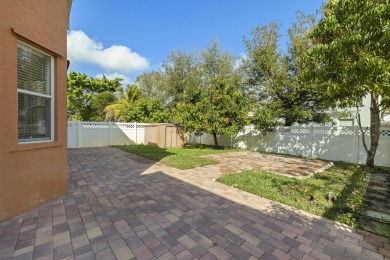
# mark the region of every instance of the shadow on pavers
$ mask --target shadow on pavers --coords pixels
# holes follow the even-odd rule
[[[89,238],[88,243],[79,248],[77,243],[69,243],[73,250],[67,250],[63,256],[64,250],[53,249],[54,258],[80,255],[98,258],[116,253],[113,243],[124,245],[139,259],[143,256],[156,257],[175,252],[175,256],[183,252],[188,256],[200,258],[205,255],[221,253],[228,254],[238,259],[274,257],[278,254],[298,254],[301,258],[305,253],[297,248],[306,244],[311,249],[313,245],[324,249],[319,253],[335,257],[345,257],[346,247],[355,252],[353,256],[361,259],[370,258],[354,250],[354,245],[345,240],[343,245],[339,240],[341,236],[359,240],[359,245],[374,250],[375,246],[363,241],[361,236],[344,225],[318,217],[314,218],[283,206],[277,203],[273,203],[270,211],[264,212],[232,201],[167,175],[160,171],[148,174],[141,174],[154,164],[136,162],[123,156],[124,152],[111,148],[83,148],[69,150],[69,180],[71,188],[67,194],[25,213],[0,224],[0,245],[2,245],[2,258],[12,257],[15,248],[22,249],[27,246],[25,238],[39,236],[38,227],[52,226],[53,234],[67,229],[72,240],[82,236]],[[181,247],[181,252],[172,251]],[[33,255],[34,250],[27,254]]]

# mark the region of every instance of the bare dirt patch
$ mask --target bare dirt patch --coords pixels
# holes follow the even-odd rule
[[[310,176],[315,173],[323,170],[332,164],[329,162],[318,160],[312,160],[272,154],[265,154],[254,152],[245,151],[243,152],[234,152],[218,154],[208,155],[204,157],[216,160],[220,163],[215,166],[219,167],[222,174],[226,174],[251,169],[258,169],[292,177],[303,178]]]

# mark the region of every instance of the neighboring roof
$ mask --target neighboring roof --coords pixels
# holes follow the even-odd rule
[[[72,4],[72,0],[67,0],[67,10],[68,26],[68,30],[70,26],[70,15]]]

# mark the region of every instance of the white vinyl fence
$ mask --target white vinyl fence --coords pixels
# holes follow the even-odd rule
[[[114,145],[144,144],[144,126],[149,124],[139,123],[123,123],[101,122],[88,122],[68,121],[68,148],[98,147]]]
[[[314,126],[304,127],[277,127],[265,135],[254,129],[254,126],[247,126],[241,132],[234,136],[229,137],[223,136],[218,137],[219,145],[260,151],[322,159],[326,160],[343,161],[364,164],[366,159],[366,153],[363,147],[358,127],[318,127]],[[150,124],[140,123],[122,123],[100,122],[74,122],[72,121],[68,123],[68,148],[97,147],[112,145],[119,145],[140,144],[144,144],[144,126]],[[382,127],[378,148],[375,160],[375,164],[379,166],[390,166],[390,127]],[[205,133],[199,137],[192,134],[187,134],[186,143],[197,143],[210,145],[214,144],[213,135]],[[368,148],[371,142],[367,133],[366,138]]]
[[[366,153],[363,147],[358,127],[317,127],[313,126],[305,127],[277,127],[265,135],[255,130],[253,126],[246,126],[243,131],[234,136],[228,137],[222,136],[218,137],[219,145],[248,149],[259,151],[270,152],[328,160],[341,161],[364,164],[366,160]],[[382,127],[379,144],[375,160],[375,164],[379,166],[390,166],[390,127]],[[202,136],[188,135],[186,141],[192,143],[198,143],[210,145],[214,144],[213,135],[205,133]],[[368,148],[370,145],[370,138],[367,132],[366,141]]]

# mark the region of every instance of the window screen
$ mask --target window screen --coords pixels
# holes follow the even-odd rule
[[[53,124],[53,107],[52,78],[52,57],[29,46],[22,43],[18,43],[17,48],[17,77],[18,99],[18,136],[19,142],[32,142],[37,141],[52,140]]]

